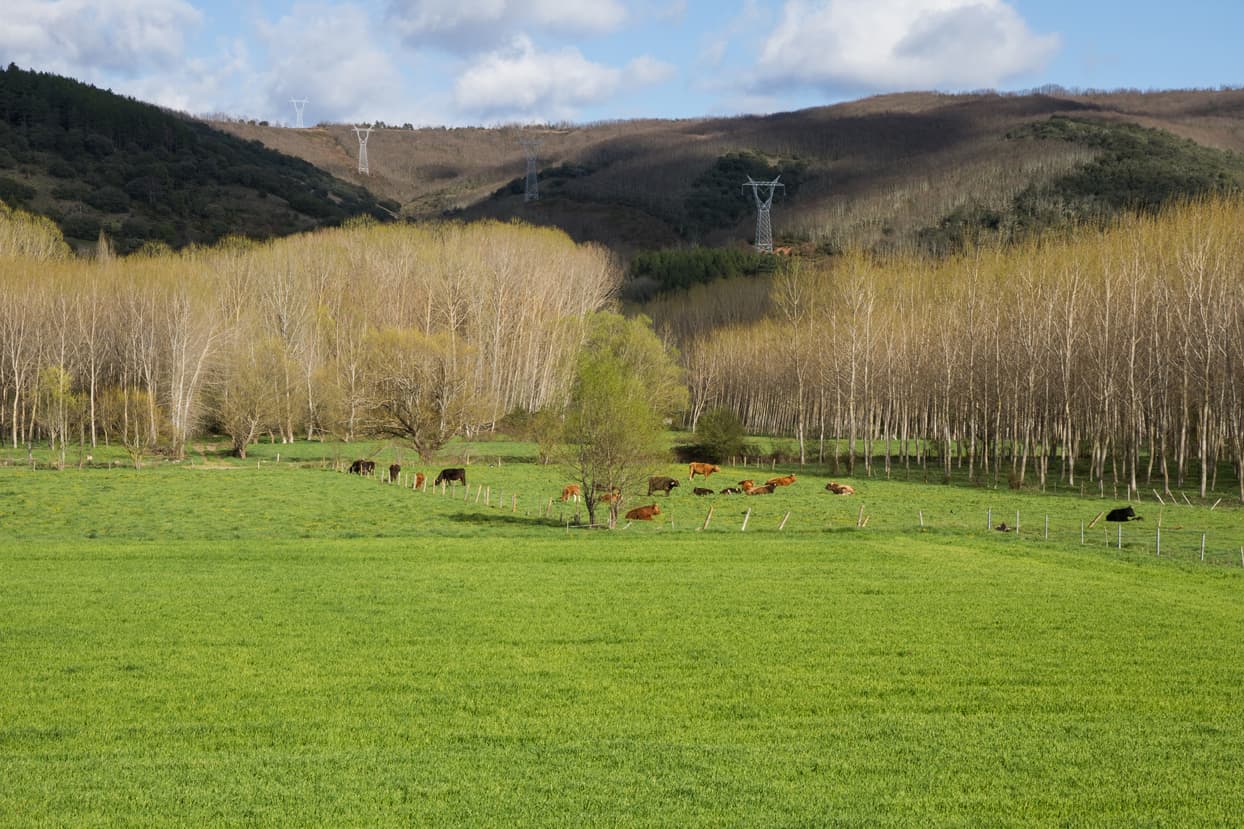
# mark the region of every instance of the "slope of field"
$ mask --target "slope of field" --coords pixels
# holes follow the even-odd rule
[[[184,465],[54,471],[0,467],[0,792],[0,825],[262,824],[441,825],[838,825],[1231,824],[1244,791],[1238,772],[1244,729],[1235,694],[1244,678],[1242,572],[1237,561],[1159,560],[1129,525],[1127,545],[1081,545],[1071,528],[1103,506],[1099,499],[856,479],[860,497],[837,499],[820,491],[826,477],[810,473],[770,498],[694,497],[685,490],[649,499],[667,507],[658,523],[610,533],[565,528],[572,506],[548,505],[562,481],[556,469],[523,462],[530,447],[500,443],[458,448],[473,487],[439,495],[334,472],[321,446],[261,446],[245,465],[208,450]],[[1242,528],[1238,509],[1186,506],[1178,521],[1236,541]],[[1023,535],[984,530],[986,509],[1025,512]],[[337,458],[394,456],[380,445],[339,448]],[[711,479],[720,486],[759,469],[735,467]],[[1046,512],[1059,532],[1046,541],[1036,516]],[[710,502],[717,513],[708,530],[697,532]],[[738,531],[744,509],[755,506],[747,532]]]
[[[533,223],[560,225],[578,239],[604,242],[623,254],[681,244],[742,244],[755,229],[748,195],[735,187],[716,196],[739,210],[719,226],[699,226],[692,208],[703,203],[699,182],[724,158],[740,152],[753,155],[758,178],[770,169],[800,174],[799,193],[776,197],[773,213],[774,231],[782,239],[807,241],[833,249],[849,243],[895,248],[918,243],[919,235],[965,207],[1004,211],[1019,193],[1069,174],[1098,157],[1101,148],[1068,141],[1007,138],[1014,130],[1061,114],[1108,125],[1134,124],[1162,130],[1219,151],[1244,151],[1244,90],[1079,94],[1053,89],[1047,94],[1021,95],[909,93],[769,116],[616,122],[561,128],[528,128],[521,133],[540,139],[541,200],[524,204],[522,190],[525,158],[518,129],[379,129],[368,142],[371,177],[356,174],[357,140],[348,125],[324,125],[310,130],[289,130],[243,123],[220,123],[216,126],[305,159],[402,203],[407,214],[520,217]]]

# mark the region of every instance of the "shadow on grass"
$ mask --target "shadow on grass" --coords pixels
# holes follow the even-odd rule
[[[449,520],[461,523],[482,526],[502,526],[545,527],[558,528],[562,526],[556,519],[537,516],[523,516],[512,514],[467,513],[458,513],[448,516]]]

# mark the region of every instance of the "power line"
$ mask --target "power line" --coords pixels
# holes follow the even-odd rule
[[[757,182],[749,176],[747,183],[743,184],[741,188],[751,187],[757,208],[757,222],[755,246],[757,250],[772,253],[773,249],[771,221],[771,206],[776,188],[786,188],[780,181],[780,175],[770,182]],[[768,188],[766,195],[762,200],[761,193],[761,188]]]
[[[372,127],[361,128],[355,125],[354,131],[358,137],[359,143],[358,173],[370,175],[367,151],[367,143]]]

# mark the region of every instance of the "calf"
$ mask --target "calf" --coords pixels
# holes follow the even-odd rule
[[[660,508],[655,502],[652,505],[637,507],[627,512],[625,516],[627,520],[652,520],[654,516],[660,514]]]
[[[697,496],[702,496],[715,494],[712,489],[700,487],[693,488],[693,494]]]
[[[661,476],[650,477],[647,495],[651,495],[656,491],[663,491],[668,497],[672,489],[680,485],[678,481],[672,478]]]
[[[569,484],[563,487],[561,499],[564,502],[572,500],[577,501],[581,498],[581,487],[577,484]]]
[[[830,481],[826,486],[826,490],[836,495],[848,495],[855,494],[855,490],[853,486]]]
[[[701,474],[706,480],[712,473],[720,471],[718,465],[707,463],[693,462],[689,464],[689,472],[690,470],[689,480],[693,480],[696,474]]]
[[[796,481],[796,477],[793,473],[789,475],[772,478],[767,481],[766,485],[777,487],[778,486],[787,486],[791,485]]]
[[[1143,520],[1143,518],[1135,514],[1133,507],[1129,506],[1110,510],[1106,516],[1105,520],[1109,522],[1123,522],[1139,520]]]
[[[774,485],[766,484],[761,486],[754,486],[751,488],[744,491],[748,495],[757,495],[772,494],[774,491]]]
[[[755,482],[751,479],[746,479],[738,482],[738,487],[744,492],[754,486],[755,486]]]
[[[739,494],[743,491],[737,487],[728,487],[723,489],[722,489],[720,494],[730,495],[731,494]]]
[[[466,477],[466,472],[464,468],[444,468],[438,475],[434,481],[434,486],[439,485],[443,482],[451,483],[455,481],[459,481],[465,486],[467,482]]]
[[[391,483],[397,481],[402,467],[398,464],[391,464],[389,468],[389,480]]]

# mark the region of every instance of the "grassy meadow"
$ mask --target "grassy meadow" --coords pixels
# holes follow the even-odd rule
[[[500,441],[461,446],[424,472],[465,461],[471,488],[421,492],[333,471],[359,454],[394,461],[390,447],[260,444],[245,463],[203,446],[184,463],[128,469],[103,449],[82,467],[29,469],[23,452],[1,454],[0,543],[0,825],[663,825],[668,826],[1237,825],[1243,796],[1244,716],[1237,702],[1244,675],[1243,513],[1230,499],[1161,507],[1154,501],[1136,505],[1146,522],[1090,531],[1081,545],[1080,528],[1115,499],[856,478],[857,496],[836,498],[823,491],[827,476],[797,469],[797,484],[767,497],[692,496],[683,467],[669,466],[681,489],[630,503],[661,503],[660,518],[611,533],[567,527],[576,507],[549,502],[565,482],[559,469],[530,463],[530,446]],[[762,471],[732,466],[710,480],[715,490]],[[986,515],[1009,524],[1020,511],[1020,534],[986,530]],[[1158,514],[1163,520],[1163,556],[1153,549]]]

